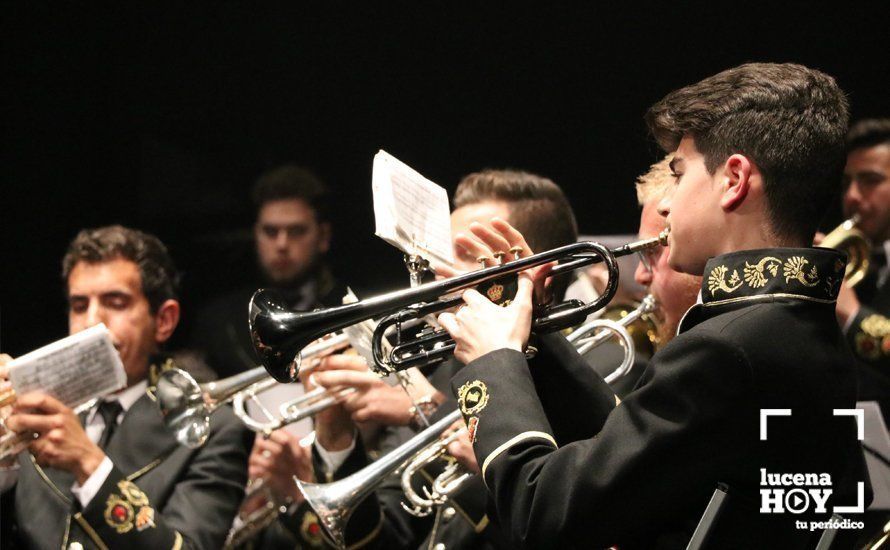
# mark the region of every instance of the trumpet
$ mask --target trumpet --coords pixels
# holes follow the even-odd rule
[[[180,369],[171,369],[162,373],[156,385],[155,396],[166,426],[173,432],[177,440],[183,445],[190,448],[197,448],[203,445],[209,435],[211,414],[220,406],[232,401],[240,393],[257,384],[268,380],[269,376],[265,368],[261,366],[224,379],[199,385],[190,374]],[[341,333],[314,343],[298,353],[301,358],[308,359],[348,345],[348,337]]]
[[[340,548],[345,548],[344,530],[349,518],[361,501],[377,488],[380,483],[390,475],[405,467],[416,453],[438,439],[453,423],[461,418],[461,412],[456,409],[442,419],[420,432],[403,444],[361,470],[339,481],[325,484],[314,484],[295,480],[297,486],[316,515],[327,537]]]
[[[821,242],[820,246],[839,250],[846,253],[848,258],[844,279],[848,286],[853,287],[863,280],[869,269],[871,248],[869,240],[856,226],[860,220],[858,214],[854,214],[851,218],[845,221],[826,235]]]
[[[280,405],[277,418],[260,404],[260,408],[268,420],[264,422],[254,419],[247,411],[246,404],[249,400],[259,403],[255,396],[280,383],[270,377],[235,394],[232,402],[234,414],[252,431],[268,434],[282,427],[299,421],[312,416],[336,404],[343,398],[356,391],[353,387],[345,388],[338,391],[330,390],[320,387]],[[268,377],[264,367],[258,367],[263,369],[264,374]]]
[[[277,501],[262,479],[258,479],[253,483],[249,484],[241,508],[245,510],[245,505],[253,505],[257,507],[243,518],[240,516],[230,531],[223,547],[225,549],[232,549],[237,548],[255,537],[264,529],[270,525],[277,519],[278,515],[287,511],[288,503]]]
[[[303,313],[288,310],[271,292],[261,289],[252,297],[249,309],[250,333],[257,353],[273,378],[281,382],[292,382],[297,379],[300,367],[297,351],[320,336],[377,316],[388,315],[376,327],[372,345],[376,371],[389,373],[428,363],[435,359],[443,359],[453,352],[455,344],[440,331],[433,338],[412,342],[400,342],[387,355],[383,336],[390,327],[399,327],[402,323],[460,304],[463,298],[447,295],[472,287],[491,297],[498,296],[505,298],[503,290],[514,283],[519,272],[555,261],[565,260],[550,271],[553,276],[596,263],[604,262],[610,277],[602,296],[588,304],[575,300],[540,308],[533,318],[532,331],[538,333],[552,332],[575,325],[609,302],[617,290],[618,278],[617,257],[667,243],[667,230],[657,237],[634,242],[611,250],[602,244],[591,242],[574,243],[519,259],[517,249],[513,249],[515,260],[460,275],[332,308]],[[435,341],[432,349],[427,348],[431,340]]]
[[[38,434],[30,432],[17,433],[11,432],[3,434],[0,438],[0,461],[3,461],[16,455],[26,448],[29,442],[34,440]],[[79,405],[73,409],[74,414],[78,415],[90,410],[99,400],[102,397],[96,397]],[[15,391],[9,390],[10,391],[0,396],[0,407],[5,407],[15,403]],[[0,425],[6,426],[1,420]]]
[[[657,306],[653,295],[648,295],[643,298],[638,307],[617,321],[600,318],[585,324],[573,331],[567,338],[570,343],[574,344],[579,354],[584,354],[591,349],[606,341],[613,335],[618,338],[625,352],[623,361],[617,368],[604,378],[607,383],[611,383],[624,376],[631,370],[635,357],[635,346],[634,341],[627,328],[639,319],[653,312]]]
[[[449,462],[444,469],[433,481],[431,489],[423,488],[425,497],[420,496],[414,489],[412,485],[412,478],[423,468],[441,458],[447,453],[447,446],[453,441],[466,432],[466,428],[460,428],[445,438],[436,441],[417,453],[408,463],[402,471],[400,479],[403,492],[410,505],[401,502],[403,510],[416,517],[424,517],[430,514],[436,506],[444,504],[449,496],[455,492],[463,482],[473,475],[462,468],[460,464],[455,461]]]

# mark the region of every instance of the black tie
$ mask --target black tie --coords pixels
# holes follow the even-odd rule
[[[117,419],[123,409],[119,401],[114,400],[112,401],[104,401],[100,403],[97,411],[104,421],[105,425],[102,433],[98,442],[99,448],[105,449],[113,434],[117,425]]]

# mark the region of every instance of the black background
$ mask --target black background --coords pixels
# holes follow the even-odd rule
[[[669,91],[745,61],[797,61],[833,74],[850,97],[854,119],[888,115],[888,21],[886,5],[824,9],[808,3],[742,4],[619,3],[606,9],[589,3],[527,3],[381,2],[299,2],[253,5],[232,2],[115,4],[21,1],[4,9],[4,61],[2,350],[15,356],[67,333],[59,263],[68,241],[82,228],[122,222],[154,233],[167,243],[183,272],[186,310],[218,291],[250,280],[254,271],[248,242],[253,213],[247,198],[251,183],[263,169],[291,160],[312,168],[336,189],[332,263],[337,274],[365,295],[407,283],[399,253],[373,236],[370,178],[372,157],[382,147],[452,192],[461,175],[486,167],[516,167],[548,175],[564,188],[577,213],[582,233],[635,233],[638,219],[632,182],[659,155],[641,120],[646,108]],[[835,210],[825,224],[839,221]]]

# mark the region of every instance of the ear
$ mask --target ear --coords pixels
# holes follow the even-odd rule
[[[723,186],[723,192],[720,203],[722,208],[726,211],[733,211],[743,204],[751,188],[751,177],[753,169],[753,165],[749,158],[741,154],[732,154],[725,162],[722,168],[721,183]]]
[[[329,250],[332,231],[331,230],[331,224],[328,222],[322,222],[319,226],[320,236],[319,245],[319,249],[321,253],[327,253]]]
[[[180,319],[180,303],[176,300],[168,299],[159,307],[155,317],[155,339],[158,344],[166,342],[172,335]]]

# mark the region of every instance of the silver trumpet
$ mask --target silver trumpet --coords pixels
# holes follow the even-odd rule
[[[238,394],[259,383],[263,383],[271,378],[265,368],[261,366],[227,378],[199,385],[190,374],[180,369],[171,369],[162,373],[157,383],[155,396],[166,426],[173,432],[178,442],[189,448],[197,448],[203,445],[209,435],[211,414],[220,406],[232,401]],[[303,359],[308,359],[348,345],[348,337],[341,333],[325,339],[318,340],[304,348],[298,355]]]
[[[573,300],[540,308],[532,317],[532,332],[540,334],[561,330],[579,323],[591,313],[605,306],[615,294],[618,284],[618,269],[616,257],[667,244],[667,230],[658,237],[637,241],[612,249],[593,242],[574,243],[522,258],[518,257],[520,249],[512,249],[514,260],[445,279],[335,307],[308,312],[298,312],[288,309],[283,301],[273,293],[262,289],[254,294],[249,307],[249,327],[256,352],[273,377],[280,382],[293,382],[300,371],[299,355],[294,352],[320,336],[369,319],[383,316],[375,330],[372,348],[376,370],[387,373],[428,364],[434,360],[447,358],[453,351],[456,344],[444,333],[427,334],[413,341],[401,341],[388,352],[383,344],[385,334],[391,327],[397,329],[409,321],[459,305],[463,300],[456,292],[473,287],[497,303],[513,295],[506,291],[515,285],[517,275],[524,270],[557,261],[564,261],[550,270],[552,276],[597,263],[604,263],[609,274],[608,282],[602,295],[590,303]]]
[[[566,339],[575,346],[579,354],[583,354],[614,336],[618,339],[624,349],[625,354],[622,363],[604,379],[608,384],[624,376],[631,370],[635,357],[635,348],[633,340],[626,327],[630,325],[645,315],[652,313],[657,306],[653,295],[646,295],[636,309],[630,312],[618,321],[603,319],[597,319],[578,327]]]
[[[328,538],[340,548],[345,548],[345,528],[350,517],[360,502],[376,489],[379,484],[390,475],[399,471],[410,463],[415,455],[440,437],[453,423],[461,418],[460,410],[454,410],[447,416],[422,431],[392,451],[361,470],[341,480],[326,484],[314,484],[295,480],[297,486],[319,519],[319,522]]]
[[[235,415],[251,430],[267,435],[280,428],[312,416],[336,404],[343,398],[357,390],[349,387],[338,390],[331,390],[319,387],[292,400],[283,403],[279,406],[278,417],[269,412],[256,398],[257,395],[279,384],[274,378],[269,378],[255,384],[236,394],[232,402]],[[268,420],[264,422],[255,419],[247,412],[246,405],[247,401],[255,401]]]
[[[245,497],[241,507],[244,509],[246,504],[254,504],[256,508],[244,517],[240,517],[229,533],[224,545],[223,549],[232,549],[237,548],[255,537],[264,529],[270,525],[277,519],[279,514],[286,512],[288,503],[278,502],[263,480],[260,479],[248,486]]]
[[[419,495],[413,488],[412,481],[415,475],[425,467],[447,454],[447,448],[450,443],[466,432],[466,428],[461,428],[444,438],[434,442],[416,454],[404,468],[401,474],[401,486],[407,500],[410,504],[401,503],[403,510],[416,517],[424,517],[432,513],[435,507],[444,504],[450,495],[454,493],[464,481],[473,475],[465,470],[458,462],[454,461],[448,463],[440,474],[433,480],[431,488],[423,487],[424,496]]]
[[[18,433],[10,431],[0,435],[0,461],[6,460],[16,455],[28,447],[29,443],[35,440],[38,434],[31,432],[24,432]],[[74,415],[78,415],[90,410],[102,397],[96,397],[73,408]],[[15,394],[12,389],[0,396],[0,408],[11,405],[15,402]],[[6,429],[4,423],[6,419],[2,418],[0,421],[0,428]]]

